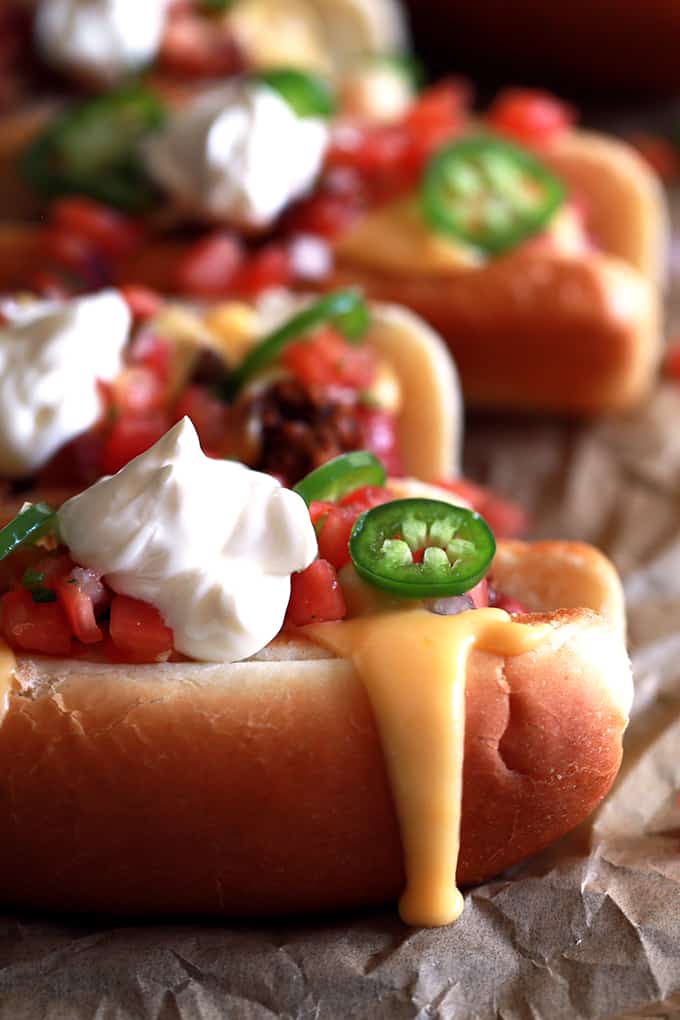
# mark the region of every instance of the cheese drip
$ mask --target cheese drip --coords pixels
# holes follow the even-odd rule
[[[7,711],[9,703],[9,697],[16,666],[16,659],[14,653],[4,641],[0,638],[0,724],[2,721]]]
[[[465,904],[454,880],[460,843],[465,721],[465,686],[468,655],[472,647],[505,656],[516,656],[534,649],[550,633],[549,625],[516,624],[505,611],[491,608],[471,611],[454,616],[438,616],[421,608],[391,612],[354,620],[313,625],[306,629],[316,642],[351,661],[368,694],[377,724],[401,832],[407,885],[398,905],[403,922],[412,926],[435,927],[456,921]]]

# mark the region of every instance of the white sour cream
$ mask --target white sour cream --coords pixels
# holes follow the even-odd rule
[[[108,290],[95,295],[60,303],[42,302],[18,307],[8,324],[0,328],[0,475],[11,478],[25,477],[39,469],[65,444],[94,425],[102,414],[102,404],[97,383],[111,381],[121,372],[123,352],[129,336],[131,317],[127,304],[116,291]]]
[[[114,476],[103,479],[65,504],[59,512],[61,534],[75,560],[102,573],[114,591],[154,604],[173,631],[176,650],[198,660],[228,662],[244,659],[261,650],[280,631],[290,596],[291,574],[308,566],[317,554],[316,536],[303,500],[271,477],[232,461],[208,459],[202,452],[193,424],[186,417],[149,450],[132,461]]]
[[[299,117],[278,93],[262,83],[240,79],[203,95],[173,117],[166,128],[148,140],[145,159],[151,176],[186,210],[200,217],[253,229],[261,229],[271,224],[287,205],[311,189],[320,171],[329,138],[329,130],[323,118]]]
[[[111,82],[152,61],[158,53],[165,24],[168,0],[65,0],[40,0],[36,13],[35,36],[39,48],[48,62],[64,71]]]

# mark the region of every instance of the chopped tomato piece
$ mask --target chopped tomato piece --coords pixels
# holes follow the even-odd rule
[[[191,296],[206,297],[219,297],[232,292],[234,277],[243,262],[243,254],[240,244],[230,233],[220,231],[207,236],[190,246],[180,262],[177,273],[177,286],[180,291]]]
[[[50,207],[50,221],[61,231],[70,236],[81,238],[92,245],[97,251],[113,258],[126,256],[140,243],[142,233],[139,227],[131,218],[116,210],[89,198],[68,196],[55,200]]]
[[[310,518],[313,525],[315,525],[331,511],[337,506],[334,502],[326,501],[311,501],[309,508]]]
[[[64,611],[74,635],[81,642],[87,644],[93,644],[101,640],[103,636],[101,631],[96,622],[93,602],[91,597],[79,586],[77,579],[72,574],[67,577],[60,577],[57,581],[55,587],[59,603]]]
[[[494,602],[494,606],[511,614],[525,614],[527,611],[526,607],[519,601],[511,597],[501,594],[497,594]]]
[[[486,578],[483,578],[476,586],[467,592],[467,595],[471,598],[475,608],[481,608],[488,607],[489,603],[489,595],[488,582]]]
[[[319,386],[324,387],[337,386],[355,389],[364,389],[370,386],[375,374],[375,356],[369,347],[351,345],[332,329],[318,330],[312,337],[291,343],[285,348],[281,357],[282,364],[298,379],[307,386]]]
[[[121,416],[116,420],[104,445],[103,454],[103,469],[106,474],[114,474],[135,457],[144,452],[157,442],[167,431],[171,423],[167,415],[160,413],[156,413],[141,417],[131,416]]]
[[[110,614],[110,637],[119,651],[130,656],[134,662],[155,662],[166,658],[173,649],[173,631],[165,625],[159,612],[155,607],[145,602],[122,595],[115,595],[112,600]]]
[[[291,579],[291,595],[287,613],[286,622],[295,626],[303,626],[307,624],[344,619],[347,611],[344,596],[334,568],[331,564],[323,559],[318,559],[302,572],[293,575]]]
[[[154,290],[141,284],[128,283],[120,285],[119,289],[121,294],[128,305],[131,313],[135,319],[144,320],[152,317],[158,312],[162,304],[162,296]]]
[[[49,226],[41,232],[40,245],[40,253],[42,258],[54,263],[59,266],[77,273],[81,271],[98,256],[94,246],[90,240],[80,235],[58,226]]]
[[[143,366],[151,371],[164,382],[168,381],[171,373],[173,350],[171,344],[166,340],[158,336],[149,329],[143,329],[138,332],[133,341],[130,350],[130,361],[135,364]]]
[[[674,181],[680,172],[680,158],[677,148],[667,138],[649,133],[638,132],[627,135],[627,140],[639,153],[642,157],[652,168],[664,183],[670,183]]]
[[[56,591],[57,585],[60,580],[70,574],[73,567],[73,563],[69,555],[64,553],[60,553],[56,555],[44,555],[32,565],[31,570],[37,575],[41,575],[41,579],[39,583],[40,587]]]
[[[348,507],[333,506],[328,512],[325,518],[320,525],[318,536],[319,557],[331,563],[338,570],[350,561],[348,542],[352,528],[359,513],[354,508]]]
[[[103,448],[105,439],[98,429],[92,429],[76,438],[62,447],[40,472],[39,479],[41,486],[61,486],[74,484],[80,487],[93,483],[102,473]]]
[[[248,260],[239,271],[233,280],[232,287],[233,292],[245,297],[252,297],[269,288],[288,285],[292,278],[292,271],[289,257],[285,248],[275,244],[268,244]]]
[[[126,368],[111,385],[111,404],[122,415],[144,415],[162,408],[165,402],[166,394],[166,387],[163,381],[150,370],[141,366]]]
[[[226,404],[213,395],[206,387],[190,385],[181,394],[175,406],[173,418],[177,422],[186,415],[193,422],[204,450],[217,450],[224,447],[229,424],[229,410]]]
[[[384,488],[377,486],[364,486],[346,494],[339,502],[339,505],[349,507],[355,510],[358,514],[366,510],[376,506],[381,505],[392,500],[393,496]]]
[[[290,233],[308,234],[330,239],[336,238],[344,232],[361,214],[363,204],[358,196],[353,200],[346,195],[332,194],[321,192],[301,201],[291,212],[287,218],[286,225]]]
[[[523,144],[540,147],[552,141],[570,127],[576,119],[574,111],[571,107],[548,93],[528,89],[513,88],[501,91],[487,113],[487,120],[495,131]]]
[[[496,536],[506,538],[523,534],[529,529],[529,515],[515,502],[497,495],[487,488],[462,478],[451,480],[437,480],[434,484],[453,493],[468,502],[475,510],[483,516]]]
[[[169,13],[159,55],[159,61],[162,67],[173,74],[194,78],[201,77],[221,77],[236,73],[242,69],[243,61],[232,32],[227,23],[203,16],[198,12],[181,5]]]
[[[72,641],[71,631],[64,610],[58,602],[42,603],[34,602],[30,592],[25,589],[19,589],[6,593],[0,600],[0,632],[11,647],[25,651],[60,656],[67,656],[71,653]]]

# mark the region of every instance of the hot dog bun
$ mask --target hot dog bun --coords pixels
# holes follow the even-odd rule
[[[0,896],[6,904],[63,910],[169,914],[188,913],[255,915],[365,906],[394,900],[404,881],[399,833],[379,742],[366,694],[349,661],[334,658],[308,642],[278,640],[254,661],[227,666],[186,663],[131,667],[20,658],[0,734]],[[468,661],[462,840],[457,879],[463,883],[480,881],[535,851],[578,823],[603,797],[616,774],[632,691],[629,666],[619,633],[601,616],[584,607],[520,618],[526,623],[550,623],[549,634],[533,652],[506,658],[475,650]],[[558,573],[571,551],[566,543],[542,544],[543,569],[526,582],[528,547],[514,543],[506,558],[500,545],[504,582],[513,577],[517,596],[552,604],[551,568]],[[591,564],[584,558],[581,571],[572,570],[564,590],[576,602],[592,590]]]
[[[398,293],[402,302],[424,317],[447,341],[455,357],[466,399],[475,406],[588,414],[630,407],[643,398],[651,387],[661,351],[659,298],[656,286],[622,260],[596,252],[582,258],[521,249],[482,268],[429,276],[406,276],[340,263],[332,283],[340,286],[351,280],[374,299],[385,300]]]

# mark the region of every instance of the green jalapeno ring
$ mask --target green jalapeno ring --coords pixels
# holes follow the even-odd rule
[[[262,82],[281,96],[299,117],[311,117],[315,116],[327,118],[331,117],[336,111],[335,99],[330,85],[321,76],[294,68],[280,67],[262,71],[252,76],[254,81]]]
[[[285,347],[294,340],[328,322],[335,326],[349,342],[359,342],[370,324],[368,309],[361,295],[353,290],[340,290],[328,294],[302,310],[277,329],[261,340],[246,356],[241,363],[224,381],[218,388],[218,394],[222,399],[231,400],[250,379],[274,363]]]
[[[532,153],[508,141],[488,134],[460,139],[437,150],[427,165],[421,187],[421,208],[426,222],[436,231],[495,255],[503,253],[544,228],[564,200],[565,190],[560,180]]]
[[[57,530],[58,518],[54,510],[45,503],[36,503],[19,512],[12,521],[0,530],[0,560],[4,559],[16,550],[26,545],[35,543],[42,537],[49,533]]]
[[[495,552],[495,539],[485,520],[475,512],[438,500],[413,498],[393,501],[366,511],[355,522],[349,540],[350,557],[359,576],[373,586],[404,598],[419,599],[461,595],[476,586],[487,573]],[[425,550],[420,564],[413,561],[412,554],[415,548]],[[431,545],[424,545],[429,536]]]
[[[383,464],[369,451],[356,451],[341,455],[327,462],[310,473],[294,486],[294,491],[300,495],[308,506],[313,502],[334,502],[351,492],[366,486],[384,486],[386,479],[386,473]]]
[[[139,85],[128,85],[115,92],[89,99],[70,107],[54,118],[19,157],[18,172],[31,188],[51,199],[66,194],[80,194],[130,212],[146,210],[156,199],[158,192],[146,174],[139,152],[140,141],[163,124],[165,113],[164,106],[154,93]]]

